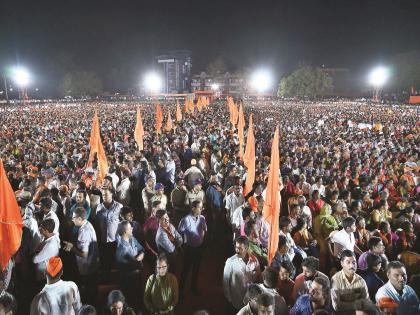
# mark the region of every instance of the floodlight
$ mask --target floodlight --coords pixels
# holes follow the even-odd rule
[[[19,87],[24,88],[30,83],[30,76],[28,71],[24,68],[20,67],[15,67],[17,68],[12,69],[12,78],[13,80]]]
[[[215,91],[219,89],[219,85],[217,83],[213,83],[211,86],[211,88],[214,92]]]
[[[251,80],[251,86],[259,92],[264,92],[268,90],[271,87],[272,83],[272,77],[270,73],[266,70],[259,70],[252,75]]]
[[[369,84],[370,84],[375,87],[378,88],[382,87],[386,82],[388,80],[389,74],[389,69],[385,67],[381,66],[375,68],[370,72],[369,77]]]
[[[162,84],[161,78],[160,77],[157,73],[151,72],[149,73],[147,73],[144,78],[144,86],[145,86],[147,90],[154,92],[159,92],[161,88]]]

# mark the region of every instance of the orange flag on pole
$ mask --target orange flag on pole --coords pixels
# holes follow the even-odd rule
[[[140,152],[141,151],[144,149],[143,144],[144,129],[143,127],[141,113],[139,109],[137,109],[136,125],[134,134],[134,138],[138,146]]]
[[[279,162],[279,131],[277,125],[272,144],[270,166],[264,206],[264,218],[270,226],[268,250],[268,260],[269,266],[278,249],[279,233],[279,224],[280,202],[279,179],[279,171],[280,167]]]
[[[189,111],[189,103],[186,97],[184,100],[184,110],[187,114]]]
[[[176,107],[176,121],[178,122],[182,120],[182,112],[178,101],[177,100]]]
[[[242,158],[244,151],[243,153],[244,139],[244,128],[245,122],[242,103],[241,103],[239,111],[238,131],[239,143],[239,157]]]
[[[18,206],[14,192],[6,175],[2,160],[0,158],[0,245],[0,272],[2,272],[6,267],[11,257],[16,253],[20,246],[21,242],[23,227],[22,217],[20,211],[20,207]]]
[[[161,131],[163,120],[163,116],[160,104],[156,104],[156,131],[159,135],[161,132]]]
[[[166,127],[166,131],[168,131],[168,132],[172,130],[173,128],[173,124],[170,112],[168,109],[167,122]]]
[[[247,140],[245,152],[243,158],[244,164],[247,168],[247,174],[243,193],[246,195],[252,190],[252,187],[255,180],[255,140],[253,128],[253,123],[252,114],[250,114],[248,131],[247,136]]]
[[[108,165],[106,155],[101,141],[99,123],[98,117],[96,111],[94,115],[93,121],[90,140],[90,150],[88,162],[86,167],[92,167],[92,163],[94,159],[96,154],[98,165],[97,164],[98,172],[96,177],[96,181],[100,184],[108,172]]]

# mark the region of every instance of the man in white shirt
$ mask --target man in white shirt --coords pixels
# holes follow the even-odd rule
[[[44,239],[40,243],[35,250],[35,254],[32,260],[35,265],[36,274],[35,275],[37,281],[41,281],[45,280],[45,273],[47,266],[47,262],[51,257],[58,256],[60,247],[60,241],[58,235],[54,234],[55,225],[54,220],[50,219],[46,219],[41,222],[39,228],[40,233]]]
[[[341,252],[346,249],[361,254],[362,252],[355,243],[354,233],[356,230],[355,219],[351,216],[343,219],[342,223],[343,229],[336,233],[331,237],[331,242],[334,243],[334,256],[336,257],[340,256]]]
[[[124,206],[128,206],[130,202],[130,189],[131,183],[129,178],[130,176],[130,171],[126,169],[124,169],[122,173],[122,179],[116,190],[118,197],[119,202],[123,204]]]
[[[91,223],[87,221],[87,213],[85,208],[81,207],[77,207],[74,211],[72,219],[74,226],[78,227],[77,238],[77,243],[73,244],[73,243],[64,241],[64,250],[68,252],[72,252],[75,256],[80,277],[78,283],[81,289],[81,290],[86,289],[86,302],[95,305],[96,303],[97,287],[97,281],[98,255],[98,246],[96,233]]]
[[[225,297],[232,305],[237,313],[244,305],[244,298],[248,285],[260,281],[261,277],[260,265],[256,257],[248,254],[249,240],[244,236],[239,236],[235,242],[235,250],[236,254],[226,260],[223,276],[223,286]]]
[[[41,210],[43,213],[43,220],[49,219],[53,220],[55,224],[53,233],[57,235],[58,237],[59,231],[59,220],[56,214],[52,209],[52,200],[49,198],[45,197],[40,200],[40,206]]]
[[[242,205],[243,205],[244,201],[244,196],[243,198],[241,191],[242,193],[241,187],[237,185],[238,186],[234,186],[233,191],[225,197],[225,204],[227,221],[231,224],[231,219],[235,210]]]
[[[73,315],[77,314],[82,305],[78,288],[74,282],[60,280],[63,273],[63,267],[61,259],[56,256],[49,258],[47,266],[46,273],[47,283],[41,291],[34,298],[31,304],[30,313],[32,315],[60,315],[64,314],[69,315]]]

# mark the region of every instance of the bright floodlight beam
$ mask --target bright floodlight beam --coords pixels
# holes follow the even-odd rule
[[[18,68],[14,68],[12,74],[13,81],[20,87],[23,88],[27,87],[30,82],[30,77],[29,73],[26,69],[19,67]]]
[[[147,90],[154,92],[159,92],[162,84],[161,79],[158,74],[152,72],[147,74],[146,74],[144,78],[144,84]]]
[[[380,88],[385,85],[388,79],[389,75],[389,71],[387,68],[380,66],[381,67],[374,68],[371,72],[369,76],[369,84],[375,87],[376,88]]]
[[[219,89],[219,85],[217,83],[213,83],[211,86],[211,89],[215,91]]]
[[[272,79],[271,75],[268,71],[262,70],[255,72],[251,78],[251,84],[254,89],[261,93],[266,91],[270,88],[272,83]]]

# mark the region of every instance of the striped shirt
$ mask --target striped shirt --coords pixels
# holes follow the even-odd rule
[[[346,277],[343,270],[341,270],[334,275],[331,280],[331,297],[332,303],[334,310],[338,311],[349,312],[354,311],[354,301],[361,299],[368,299],[368,289],[365,281],[359,274],[354,274],[351,283]]]

